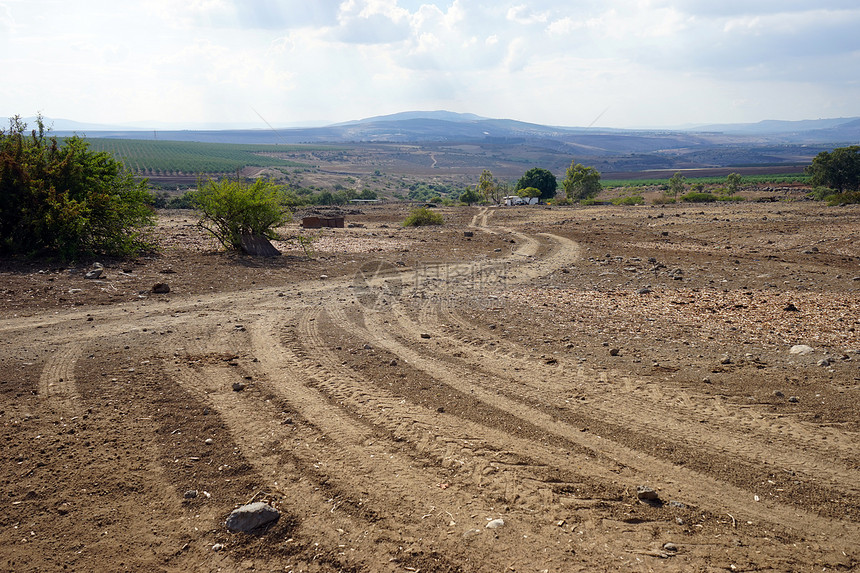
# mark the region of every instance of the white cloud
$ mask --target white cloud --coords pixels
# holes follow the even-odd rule
[[[6,76],[17,80],[0,84],[0,115],[32,114],[37,104],[47,115],[89,121],[118,122],[149,118],[176,121],[259,121],[251,106],[273,123],[324,117],[339,121],[416,108],[454,106],[460,111],[557,124],[587,124],[610,104],[599,125],[647,125],[729,121],[753,121],[780,114],[783,119],[837,115],[859,115],[860,87],[854,70],[860,69],[860,9],[854,0],[823,0],[814,4],[799,0],[581,0],[575,3],[562,0],[260,0],[127,0],[121,10],[106,0],[80,0],[73,4],[57,0],[0,1],[0,64]]]

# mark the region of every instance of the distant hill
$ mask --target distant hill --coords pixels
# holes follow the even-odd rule
[[[435,111],[410,111],[373,117],[334,124],[332,125],[339,126],[353,125],[365,123],[374,123],[388,121],[395,121],[419,119],[430,119],[454,122],[469,122],[488,119],[477,115],[469,113],[459,113],[440,110]]]
[[[360,144],[405,144],[427,146],[479,146],[489,154],[504,148],[504,154],[521,157],[523,161],[538,161],[551,156],[560,165],[565,157],[575,157],[606,171],[776,165],[798,166],[808,162],[821,150],[860,142],[860,117],[791,121],[771,120],[746,124],[716,124],[687,129],[661,130],[633,130],[550,126],[505,119],[490,119],[473,114],[438,111],[411,111],[318,127],[214,130],[201,129],[195,130],[131,129],[46,119],[58,136],[81,134],[91,138],[161,140],[218,143],[257,144],[290,144],[305,143],[335,145]]]

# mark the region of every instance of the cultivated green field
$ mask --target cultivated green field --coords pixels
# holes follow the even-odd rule
[[[231,173],[244,167],[270,167],[295,168],[310,167],[306,164],[282,159],[273,155],[280,153],[310,152],[315,149],[307,146],[234,144],[125,139],[87,138],[92,150],[110,153],[130,170],[141,175],[203,174]]]
[[[775,174],[743,175],[743,184],[748,185],[803,183],[809,183],[809,175],[793,173],[795,174]],[[668,184],[669,178],[620,179],[602,179],[601,182],[604,188],[659,186]],[[726,176],[718,176],[716,177],[688,177],[684,179],[687,184],[721,185],[726,183]]]

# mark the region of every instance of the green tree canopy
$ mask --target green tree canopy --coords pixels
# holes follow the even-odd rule
[[[555,197],[558,186],[556,177],[548,170],[541,168],[532,168],[523,175],[518,182],[516,188],[517,191],[531,187],[539,189],[541,193],[540,200],[546,200]]]
[[[201,218],[197,225],[209,232],[219,240],[225,248],[240,250],[242,246],[242,235],[261,235],[271,239],[279,238],[274,229],[290,220],[291,215],[285,203],[285,196],[277,186],[264,179],[259,179],[249,186],[239,181],[225,179],[220,181],[207,181],[194,195],[195,204],[201,212]]]
[[[831,152],[821,152],[813,160],[812,164],[806,167],[805,172],[811,175],[811,182],[813,186],[823,186],[838,190],[839,192],[860,190],[860,146],[854,145],[847,147],[835,149]]]
[[[499,185],[491,171],[485,169],[482,172],[478,183],[475,190],[487,201],[493,203],[500,203],[501,198]]]
[[[526,198],[539,197],[542,195],[541,190],[534,187],[527,187],[518,191],[518,196]]]
[[[129,257],[153,246],[147,239],[147,228],[154,225],[153,196],[146,190],[146,181],[139,181],[108,153],[90,151],[87,141],[74,136],[61,142],[48,136],[41,117],[37,118],[37,128],[26,134],[27,126],[17,116],[10,119],[9,132],[0,130],[0,251],[33,254],[48,254],[70,259],[97,253]]]
[[[666,194],[675,197],[686,192],[686,178],[679,172],[675,172],[669,180]]]
[[[589,199],[597,196],[602,189],[600,182],[601,173],[592,167],[586,167],[578,163],[573,160],[568,168],[566,172],[566,176],[562,184],[568,199],[573,200],[578,200]]]
[[[730,173],[726,179],[726,189],[729,195],[733,195],[739,192],[743,181],[743,179],[741,175],[737,173]]]
[[[459,200],[464,203],[471,205],[474,203],[480,202],[483,198],[475,188],[469,187],[459,196]]]

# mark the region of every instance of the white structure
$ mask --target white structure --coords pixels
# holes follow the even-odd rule
[[[539,197],[530,197],[510,196],[506,196],[502,198],[505,206],[529,205],[535,205],[539,203]]]

